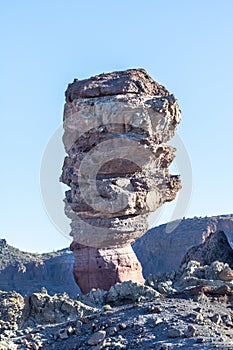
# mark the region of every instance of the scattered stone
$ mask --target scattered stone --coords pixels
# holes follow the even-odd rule
[[[171,338],[178,338],[182,336],[183,334],[184,333],[180,330],[176,328],[170,328],[168,331],[168,337]]]
[[[93,289],[87,294],[82,296],[81,298],[82,302],[88,305],[94,306],[94,305],[98,306],[102,306],[106,305],[106,299],[107,291],[106,291],[99,289]]]
[[[233,325],[232,320],[232,319],[231,315],[227,314],[225,315],[224,315],[221,317],[224,324],[226,324],[228,326],[232,326]]]
[[[211,315],[210,320],[218,325],[220,325],[222,323],[222,319],[220,315],[218,314],[216,314],[212,316]]]
[[[67,334],[69,335],[74,334],[75,330],[72,326],[70,326],[66,328]]]
[[[205,340],[201,337],[199,337],[196,339],[196,343],[203,343],[204,341]]]
[[[163,319],[159,317],[158,317],[154,319],[154,324],[155,326],[163,322]]]
[[[66,293],[60,294],[56,294],[53,296],[48,295],[48,294],[44,292],[42,293],[34,293],[30,296],[25,296],[25,304],[22,315],[21,322],[23,326],[32,325],[51,323],[59,323],[64,322],[68,319],[76,319],[79,315],[79,317],[97,312],[97,309],[88,306],[79,301],[70,298]]]
[[[220,272],[218,276],[220,280],[225,281],[232,281],[233,279],[233,270],[230,268],[228,267],[226,268]]]
[[[202,308],[201,307],[197,307],[192,310],[198,313],[201,313],[202,312]]]
[[[197,321],[195,322],[202,324],[204,320],[204,318],[202,314],[200,313],[199,312],[196,316],[195,320]]]
[[[2,340],[4,341],[0,341],[0,350],[15,350],[17,349],[17,345],[16,345],[12,342],[8,340]]]
[[[190,338],[195,337],[197,334],[197,329],[192,325],[188,325],[188,327],[184,334],[185,334],[185,337]]]
[[[31,344],[32,350],[39,350],[40,348],[40,347],[37,343],[33,343]]]
[[[87,317],[83,317],[82,320],[82,321],[84,324],[88,324],[90,321],[91,320]]]
[[[91,345],[97,345],[102,342],[103,342],[104,338],[105,340],[106,335],[106,331],[102,330],[100,331],[99,331],[93,334],[89,340],[88,339],[88,344]]]
[[[103,306],[103,308],[105,311],[109,311],[113,309],[112,308],[109,304],[107,304]]]
[[[80,334],[82,330],[82,324],[83,324],[81,320],[77,320],[76,325],[75,332],[76,334]]]
[[[164,343],[166,344],[161,345],[160,350],[168,350],[172,347],[170,346],[172,345],[168,344]]]
[[[201,265],[199,261],[192,260],[183,265],[181,271],[183,270],[183,274],[182,274],[181,278],[193,277],[200,278],[204,277],[204,269]]]
[[[210,265],[206,266],[205,271],[205,275],[206,279],[212,280],[216,280],[219,279],[219,276],[221,272],[229,267],[229,265],[222,262],[216,261],[215,261]]]
[[[145,328],[141,325],[139,324],[135,324],[133,327],[133,329],[136,335],[137,333],[138,335],[144,333],[145,332]]]
[[[152,288],[135,282],[130,281],[126,281],[122,283],[118,283],[111,287],[111,289],[107,292],[106,296],[106,300],[110,303],[116,304],[117,303],[125,301],[130,302],[146,300],[149,300],[160,297],[160,293],[156,291]]]
[[[149,305],[148,310],[148,312],[153,313],[160,313],[164,310],[159,306]]]
[[[215,350],[217,344],[221,344],[221,348],[229,348],[232,341],[231,308],[231,302],[227,303],[218,298],[209,297],[203,301],[198,306],[197,302],[183,294],[182,298],[178,296],[173,297],[169,296],[157,299],[154,303],[145,301],[138,303],[124,304],[113,307],[110,314],[100,311],[98,314],[94,313],[80,319],[66,321],[61,324],[46,324],[41,327],[28,327],[18,331],[7,330],[2,335],[1,341],[9,343],[9,337],[12,336],[13,345],[17,345],[19,350],[38,350],[42,348],[50,350],[56,349],[65,350],[85,350],[89,347],[94,350],[99,350],[107,348],[112,349],[126,349],[131,346],[132,349],[154,349],[160,349],[164,343],[172,347],[196,348],[201,350],[205,347],[201,344],[205,342],[206,348]],[[152,305],[162,309],[160,314],[153,313],[148,311]],[[221,317],[222,322],[218,323],[218,317],[212,320],[209,318],[218,315]],[[198,322],[196,318],[203,315],[203,322]],[[168,344],[168,339],[172,340]]]
[[[131,281],[126,281],[121,283],[117,283],[111,287],[109,291],[93,290],[89,293],[83,296],[82,301],[91,305],[103,305],[107,303],[113,305],[118,305],[118,304],[134,302],[146,300],[152,300],[161,296],[159,292],[150,287]]]
[[[162,294],[172,294],[177,291],[172,287],[172,283],[173,284],[171,280],[169,280],[165,282],[161,282],[157,284],[156,289]]]
[[[120,322],[119,327],[121,330],[125,330],[127,328],[127,324],[125,323],[121,323]]]
[[[218,296],[222,295],[226,295],[231,296],[233,295],[233,286],[231,286],[224,284],[226,285],[221,285],[220,287],[216,287],[212,292],[213,295],[218,295]]]
[[[109,329],[109,334],[112,336],[118,333],[118,331],[117,327],[113,327]]]
[[[68,339],[69,336],[67,330],[65,329],[61,329],[58,334],[59,338],[63,340],[66,339]]]
[[[190,295],[199,295],[208,294],[212,293],[213,289],[213,287],[206,284],[207,285],[193,287],[189,288],[191,287],[186,288],[182,288],[184,292]]]
[[[19,294],[15,292],[0,291],[0,333],[1,333],[6,330],[17,330],[18,326],[17,324],[21,318],[24,306],[24,298]]]

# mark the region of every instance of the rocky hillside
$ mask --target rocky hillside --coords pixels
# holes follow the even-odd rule
[[[155,274],[172,271],[178,269],[186,253],[191,248],[203,244],[212,233],[217,232],[223,232],[226,239],[225,248],[229,250],[233,249],[233,214],[227,215],[208,217],[196,217],[188,219],[184,219],[179,222],[174,222],[158,226],[151,229],[134,243],[133,248],[137,256],[143,267],[143,273],[146,278],[150,274]],[[217,257],[213,258],[211,262],[218,259]]]
[[[144,284],[128,281],[116,284],[108,291],[97,289],[85,295],[78,295],[73,299],[64,290],[74,293],[76,287],[72,279],[72,255],[68,249],[48,254],[31,254],[20,251],[8,245],[5,240],[0,240],[1,257],[0,290],[0,350],[7,350],[85,350],[104,349],[108,350],[123,349],[129,350],[144,349],[170,350],[175,349],[190,349],[210,350],[218,349],[233,350],[233,254],[231,242],[232,215],[221,217],[183,220],[180,229],[176,228],[176,239],[181,241],[185,226],[193,220],[196,224],[195,229],[186,232],[191,242],[192,234],[204,238],[202,243],[189,249],[185,246],[181,267],[176,269],[169,259],[169,250],[171,246],[164,238],[164,260],[168,269],[177,271],[150,274]],[[141,245],[141,251],[146,250],[152,254],[154,236],[151,231],[166,232],[163,225],[148,232],[145,246]],[[13,289],[13,285],[29,294],[24,296],[15,291],[5,291],[1,289]],[[54,294],[51,290],[63,290],[61,294]],[[180,264],[181,259],[173,260]],[[47,283],[49,293],[44,287]],[[184,245],[189,241],[183,240]],[[175,253],[170,258],[174,259]]]
[[[151,274],[156,274],[173,271],[178,269],[182,260],[199,260],[204,264],[209,264],[215,260],[225,261],[233,268],[231,264],[231,259],[233,232],[233,215],[211,217],[184,219],[179,223],[174,230],[169,233],[165,232],[177,223],[169,223],[169,227],[165,224],[151,229],[142,237],[136,241],[133,247],[142,265],[144,276],[147,277]],[[73,279],[73,255],[68,248],[55,252],[43,254],[35,254],[23,252],[7,244],[6,240],[0,239],[0,290],[14,290],[24,295],[39,290],[43,286],[51,293],[67,292],[70,296],[75,296],[79,291]],[[217,238],[220,251],[224,251],[225,255],[218,254],[210,249],[212,240],[207,248],[209,252],[213,253],[208,261],[203,261],[199,255],[198,250],[189,250],[206,242],[212,233],[217,233]],[[186,256],[187,251],[189,255]]]
[[[198,262],[193,261],[185,264],[176,274],[166,274],[162,277],[152,276],[147,280],[145,285],[130,281],[115,284],[108,292],[101,290],[93,290],[88,294],[75,299],[70,298],[66,293],[50,296],[44,288],[39,292],[33,293],[23,298],[20,294],[13,292],[0,292],[0,349],[13,350],[92,350],[103,349],[110,350],[123,349],[127,350],[144,349],[170,350],[175,349],[190,349],[210,350],[219,349],[232,350],[233,340],[233,314],[232,310],[233,294],[233,272],[225,262],[215,262],[210,265],[203,266]]]
[[[39,289],[43,286],[51,293],[62,292],[66,292],[72,295],[76,295],[79,289],[73,279],[72,269],[73,263],[73,255],[68,248],[55,252],[40,254],[35,254],[24,252],[7,244],[6,239],[0,239],[0,290],[14,290],[22,294],[30,293]]]

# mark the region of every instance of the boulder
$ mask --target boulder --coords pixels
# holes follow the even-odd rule
[[[121,283],[117,283],[111,287],[109,291],[100,290],[100,289],[96,290],[94,289],[85,295],[82,296],[81,300],[85,303],[91,305],[97,305],[102,306],[107,304],[114,305],[118,305],[130,303],[140,301],[151,300],[160,297],[161,295],[159,292],[152,288],[136,282],[130,281],[125,281]]]
[[[233,269],[233,251],[231,245],[229,244],[228,237],[225,231],[219,230],[217,224],[216,231],[210,232],[210,234],[203,243],[195,247],[190,248],[182,259],[181,264],[185,263],[191,260],[195,260],[199,261],[203,265],[209,265],[215,261],[221,261],[228,264]],[[229,222],[233,222],[233,218],[228,218],[230,219],[220,220],[220,224],[222,228],[224,227],[223,222],[224,221],[228,226]]]
[[[91,314],[97,312],[95,308],[85,305],[80,301],[70,298],[66,293],[60,294],[56,294],[52,296],[48,294],[46,290],[42,290],[41,292],[36,292],[32,294],[25,297],[25,304],[21,320],[21,326],[28,326],[33,327],[38,324],[55,324],[64,322],[68,320],[73,319]]]

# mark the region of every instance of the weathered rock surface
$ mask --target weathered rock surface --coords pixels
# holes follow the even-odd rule
[[[233,267],[233,251],[230,245],[233,233],[233,215],[219,215],[219,216],[184,219],[179,222],[168,223],[151,229],[133,244],[133,248],[143,267],[143,273],[146,278],[150,274],[155,274],[169,272],[179,269],[181,262],[187,262],[191,260],[195,260],[200,261],[203,265],[210,264],[216,260],[227,262],[232,269]],[[170,232],[169,228],[176,227]]]
[[[18,323],[22,315],[25,303],[24,304],[24,299],[20,294],[13,291],[9,292],[4,291],[0,291],[0,334],[5,330],[10,330],[8,329],[16,330],[18,327]]]
[[[0,330],[0,348],[5,350],[40,350],[46,350],[57,349],[61,350],[119,349],[133,350],[138,349],[198,349],[203,350],[226,349],[231,350],[233,338],[232,329],[233,325],[232,300],[225,298],[225,294],[219,295],[198,294],[186,293],[160,297],[157,292],[151,288],[130,281],[112,286],[110,291],[92,291],[92,296],[99,293],[96,299],[91,298],[97,308],[92,308],[75,300],[71,299],[64,295],[49,296],[45,291],[31,295],[31,306],[28,322],[18,322],[19,328],[10,327]],[[99,303],[100,293],[110,298],[112,306]],[[52,313],[58,316],[51,318]],[[79,309],[81,304],[84,312]],[[89,294],[83,297],[88,299]]]
[[[74,260],[73,255],[68,248],[55,252],[39,254],[24,252],[8,244],[5,239],[0,239],[0,290],[5,290],[7,291],[14,290],[24,295],[28,293],[29,294],[36,290],[40,290],[41,286],[44,286],[50,294],[65,292],[74,297],[80,290],[72,277],[73,264]]]
[[[74,271],[75,278],[83,292],[88,292],[93,286],[107,289],[117,281],[121,282],[129,278],[138,281],[142,281],[141,270],[129,247],[126,254],[116,253],[117,249],[129,245],[146,232],[148,213],[154,211],[164,203],[173,200],[181,186],[179,177],[169,174],[168,168],[174,157],[175,148],[163,144],[171,139],[180,120],[180,110],[174,95],[170,94],[165,88],[156,82],[142,69],[132,69],[127,71],[102,74],[82,81],[76,80],[68,86],[64,111],[64,131],[63,142],[68,155],[65,159],[62,172],[61,181],[69,186],[70,190],[66,192],[65,207],[66,215],[72,220],[71,227],[71,235],[74,241],[72,248],[76,259]],[[85,279],[87,268],[82,272],[84,265],[81,260],[87,258],[91,261],[86,265],[91,267],[91,277]],[[104,248],[114,249],[113,262],[109,261],[109,255]],[[100,272],[95,260],[104,261],[105,269]],[[131,267],[124,265],[130,256],[133,262]],[[77,243],[83,247],[76,252]],[[113,277],[119,265],[117,277]]]
[[[66,293],[60,294],[56,294],[52,296],[48,294],[46,289],[43,288],[40,292],[36,292],[30,295],[25,297],[25,303],[20,322],[20,325],[24,327],[32,327],[37,325],[50,324],[55,324],[64,322],[70,319],[75,319],[78,317],[86,316],[93,313],[97,312],[97,309],[88,306],[79,301],[70,298]]]
[[[74,349],[84,350],[108,348],[113,349],[120,348],[130,350],[146,348],[167,349],[232,349],[233,336],[232,332],[233,324],[232,304],[233,300],[233,281],[232,270],[226,262],[215,261],[209,265],[203,265],[197,261],[188,261],[176,272],[149,277],[147,281],[149,286],[130,281],[115,284],[107,291],[98,289],[82,296],[77,296],[76,300],[72,299],[66,293],[50,296],[44,288],[24,298],[16,292],[0,292],[0,349],[8,350],[39,349],[46,350],[57,349],[61,350]],[[228,280],[223,280],[222,276],[227,276]]]
[[[186,219],[181,221],[179,226],[172,233],[165,233],[166,225],[161,225],[150,230],[133,245],[133,248],[142,263],[145,278],[150,274],[156,274],[178,270],[181,262],[190,246],[199,246],[204,240],[208,246],[211,241],[211,246],[207,250],[205,245],[200,245],[205,249],[204,253],[196,253],[191,255],[192,248],[186,256],[187,261],[200,259],[202,265],[209,265],[215,260],[227,262],[229,266],[233,270],[232,259],[232,250],[225,232],[228,232],[228,237],[230,237],[230,232],[229,228],[232,220],[232,215],[207,218],[200,218]],[[60,251],[43,254],[34,254],[21,251],[9,245],[3,238],[0,242],[0,290],[14,290],[23,295],[30,294],[44,286],[50,294],[66,292],[71,296],[75,296],[79,290],[76,283],[72,278],[72,273],[74,260],[73,255],[68,248]],[[208,229],[210,222],[221,222],[221,231],[214,232],[220,225],[213,226],[212,230]],[[130,259],[132,264],[133,258],[131,254]],[[127,260],[125,255],[125,261],[127,265]],[[214,233],[210,235],[210,230]]]
[[[225,231],[219,230],[217,225],[217,231],[211,233],[203,243],[195,247],[190,248],[185,255],[180,264],[182,264],[191,260],[198,260],[201,264],[208,265],[217,260],[227,262],[233,269],[233,251],[226,236]],[[233,218],[232,221],[233,224]],[[233,233],[233,227],[232,230]]]
[[[109,291],[102,290],[98,289],[98,290],[93,289],[85,295],[80,298],[84,303],[92,305],[92,306],[97,305],[116,305],[127,304],[131,302],[146,300],[151,300],[155,298],[160,297],[160,293],[154,289],[148,286],[136,282],[128,281],[123,281],[125,282],[115,284],[111,287]]]
[[[210,296],[217,295],[221,296],[225,295],[230,297],[231,301],[233,297],[233,270],[230,269],[228,264],[223,262],[215,261],[210,265],[203,265],[196,261],[189,261],[182,266],[181,269],[170,273],[165,273],[158,275],[149,275],[145,283],[150,286],[163,295],[179,295],[183,293],[187,295],[198,295],[205,294]]]
[[[105,73],[92,77],[88,79],[82,80],[75,79],[73,83],[68,86],[66,93],[66,101],[71,102],[78,98],[87,98],[105,96],[113,95],[130,94],[140,94],[142,93],[148,95],[168,96],[170,94],[164,87],[153,80],[144,69],[131,69],[124,71],[118,71],[111,73]]]
[[[93,288],[98,288],[100,284],[105,286],[107,290],[113,285],[118,282],[130,280],[136,280],[139,282],[144,283],[144,279],[142,276],[142,269],[140,264],[136,258],[131,246],[120,247],[116,249],[112,248],[106,248],[100,249],[93,247],[80,246],[75,241],[71,246],[71,250],[73,250],[75,258],[74,269],[76,273],[75,276],[77,284],[83,286],[82,291],[84,294],[89,292]],[[90,255],[96,258],[94,259],[90,259]]]

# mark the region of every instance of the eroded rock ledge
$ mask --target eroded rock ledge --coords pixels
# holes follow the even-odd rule
[[[81,98],[85,98],[105,96],[123,94],[127,94],[131,93],[138,94],[155,95],[166,96],[170,95],[166,88],[153,80],[144,69],[130,69],[125,71],[118,71],[110,73],[105,73],[92,77],[88,79],[81,80],[75,79],[73,83],[69,85],[66,91],[66,101],[71,102],[76,99]]]

